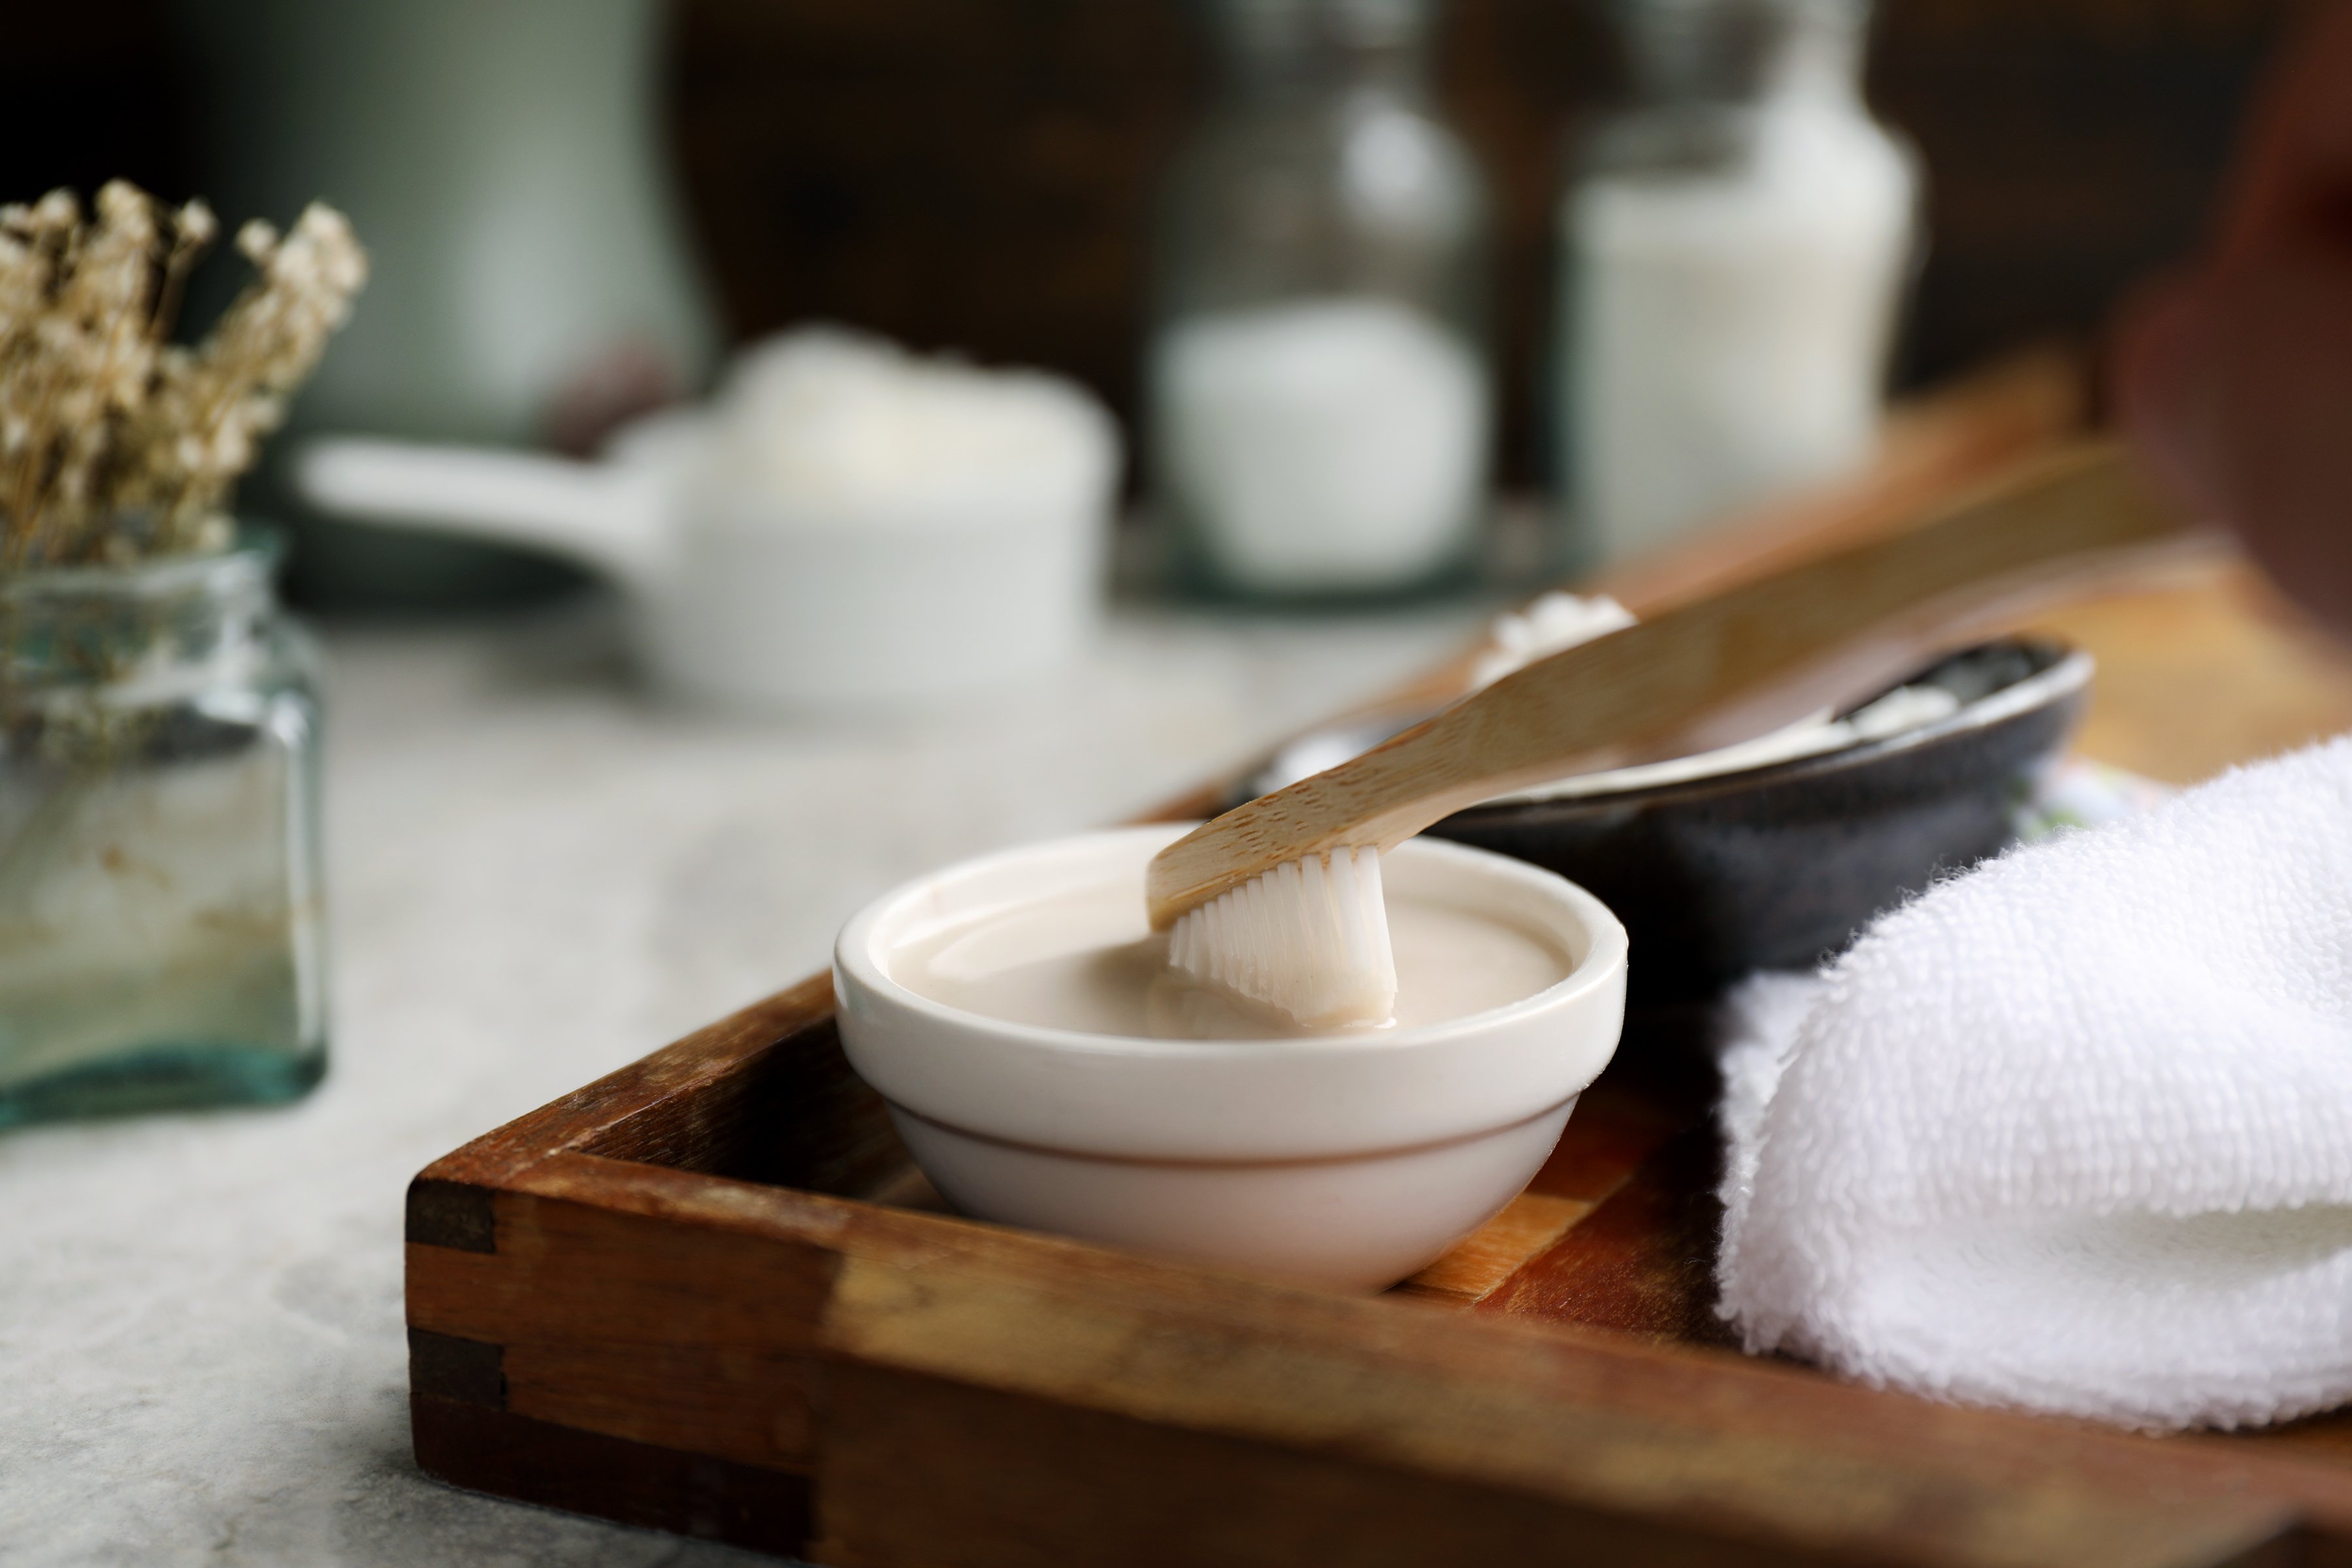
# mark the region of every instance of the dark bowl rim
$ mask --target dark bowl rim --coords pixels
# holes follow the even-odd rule
[[[2062,703],[2086,689],[2096,666],[2090,652],[2063,638],[2042,636],[2009,636],[1984,639],[1950,651],[1953,658],[1980,647],[2011,644],[2050,656],[2046,666],[1930,723],[1819,753],[1700,777],[1601,793],[1545,799],[1490,801],[1453,814],[1446,821],[1523,821],[1532,816],[1587,815],[1697,801],[1866,767],[1895,756],[1953,743]]]

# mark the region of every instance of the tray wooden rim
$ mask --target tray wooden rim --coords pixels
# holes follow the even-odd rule
[[[824,1365],[856,1367],[1151,1423],[1229,1441],[1244,1455],[1289,1447],[1384,1475],[1416,1471],[1561,1506],[1569,1518],[1634,1520],[1748,1562],[1769,1545],[1805,1560],[2057,1562],[2096,1545],[2098,1561],[2221,1562],[2283,1540],[2352,1543],[2352,1473],[2302,1456],[2198,1436],[2160,1439],[2012,1413],[1946,1405],[1832,1380],[1790,1364],[1554,1323],[1460,1316],[1396,1300],[1322,1294],[877,1203],[698,1173],[633,1158],[632,1131],[692,1085],[715,1081],[829,1024],[830,983],[820,975],[722,1020],[469,1144],[419,1173],[408,1194],[409,1319],[427,1343],[502,1344],[499,1313],[446,1299],[451,1258],[544,1244],[546,1211],[630,1218],[776,1250],[809,1293],[776,1323],[776,1343]],[[431,1366],[415,1383],[421,1458],[455,1405],[485,1403]],[[812,1479],[821,1500],[828,1458],[820,1440],[795,1464],[740,1464]],[[1202,1345],[1248,1363],[1247,1375],[1198,1376]],[[1041,1351],[1063,1331],[1117,1349],[1091,1355]],[[823,1561],[863,1561],[829,1552],[821,1501],[811,1550]],[[1154,1339],[1183,1347],[1171,1364],[1134,1353]],[[1409,1418],[1442,1406],[1443,1422]]]

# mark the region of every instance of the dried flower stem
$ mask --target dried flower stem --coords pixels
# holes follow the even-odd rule
[[[366,260],[341,214],[314,203],[283,237],[264,223],[247,224],[236,242],[258,273],[195,348],[168,342],[188,274],[217,235],[217,221],[201,202],[163,217],[146,193],[118,180],[100,190],[88,223],[71,194],[55,191],[33,205],[0,207],[0,571],[137,559],[224,547],[230,534],[222,510],[236,482],[252,465],[261,438],[282,423],[289,398],[310,373],[366,276]]]

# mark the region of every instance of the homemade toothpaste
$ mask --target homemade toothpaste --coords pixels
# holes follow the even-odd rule
[[[1169,971],[1166,934],[1150,931],[1139,887],[1110,882],[990,913],[908,944],[892,960],[892,979],[934,1002],[1004,1022],[1100,1035],[1171,1038],[1253,1038],[1305,1034]],[[1568,977],[1575,962],[1555,941],[1507,917],[1391,890],[1387,904],[1399,990],[1389,1027],[1407,1028],[1450,1022],[1526,1000]]]
[[[851,1066],[887,1104],[893,1129],[940,1193],[962,1215],[1329,1289],[1373,1290],[1415,1272],[1503,1207],[1542,1168],[1582,1090],[1611,1059],[1622,1016],[1626,942],[1622,927],[1591,894],[1528,864],[1440,840],[1411,839],[1382,858],[1402,988],[1396,1026],[1288,1039],[1219,1001],[1163,982],[1165,940],[1148,931],[1143,893],[1150,858],[1187,830],[1166,823],[1097,833],[1003,852],[919,878],[877,900],[846,924],[835,950],[840,1041]]]
[[[810,326],[783,333],[745,349],[734,361],[709,419],[710,468],[732,487],[834,521],[920,521],[952,529],[966,513],[986,513],[1003,495],[1026,498],[1041,493],[1092,497],[1116,480],[1117,438],[1105,411],[1076,385],[1041,372],[979,367],[950,357],[917,355],[878,337],[832,326]]]

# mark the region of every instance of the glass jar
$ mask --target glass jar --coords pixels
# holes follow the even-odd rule
[[[1469,563],[1486,506],[1491,441],[1491,374],[1482,333],[1488,290],[1486,191],[1469,152],[1434,116],[1426,96],[1427,0],[1211,0],[1223,87],[1175,164],[1161,199],[1148,389],[1156,500],[1192,581],[1220,591],[1278,597],[1387,594],[1429,586]]]
[[[1660,544],[1727,513],[1855,468],[1873,452],[1897,307],[1917,248],[1917,161],[1909,147],[1872,119],[1860,92],[1867,0],[1620,0],[1633,100],[1589,136],[1561,208],[1556,444],[1566,470],[1567,506],[1588,563]]]
[[[310,643],[278,609],[272,584],[278,551],[265,541],[218,554],[124,567],[83,567],[0,575],[0,1126],[49,1118],[297,1098],[320,1079],[326,1059],[320,817],[319,710]]]

